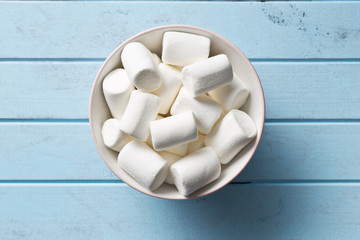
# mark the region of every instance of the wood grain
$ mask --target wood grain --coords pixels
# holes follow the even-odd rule
[[[234,182],[260,181],[311,180],[360,180],[360,151],[358,147],[360,140],[360,123],[266,123],[263,136],[258,149],[250,163]],[[0,180],[118,180],[107,167],[98,154],[92,139],[88,123],[28,123],[0,123],[0,145],[4,150],[0,152]]]
[[[263,136],[254,157],[235,181],[241,181],[292,180],[355,180],[360,179],[360,174],[352,170],[360,168],[360,151],[357,147],[360,141],[360,123],[346,123],[327,122],[323,123],[269,123],[265,125]]]
[[[101,64],[100,63],[52,62],[39,63],[29,62],[4,62],[0,64],[0,83],[3,89],[0,95],[0,100],[1,118],[14,118],[18,119],[35,118],[88,118],[88,103],[93,80]]]
[[[258,73],[263,86],[265,96],[266,108],[266,119],[360,119],[360,93],[360,81],[356,80],[360,74],[360,62],[346,63],[336,62],[332,63],[326,62],[320,63],[253,63]]]
[[[301,63],[297,62],[255,62],[254,66],[258,73],[263,86],[266,103],[266,119],[360,119],[360,82],[357,78],[360,74],[360,64],[356,62],[334,62],[330,63],[318,62]],[[0,105],[1,113],[0,118],[47,118],[84,119],[88,118],[88,104],[92,83],[101,64],[100,62],[1,62],[0,67],[0,83],[3,90],[0,95]]]
[[[104,58],[120,43],[134,34],[152,27],[170,24],[182,24],[195,25],[209,29],[222,35],[227,38],[240,48],[249,58],[303,58],[360,58],[360,2],[269,2],[265,3],[243,2],[184,2],[72,2],[31,2],[21,3],[4,1],[0,3],[0,32],[4,33],[0,39],[0,58]]]
[[[4,150],[0,152],[1,165],[0,170],[0,178],[9,180],[16,179],[28,180],[33,179],[114,179],[116,178],[101,159],[95,147],[90,131],[89,123],[64,123],[60,124],[56,123],[50,124],[37,123],[33,124],[18,124],[0,124],[1,134],[0,144]]]
[[[230,185],[208,197],[185,201],[172,201],[156,199],[142,194],[121,183],[115,184],[0,184],[0,230],[3,239],[24,239],[28,240],[43,239],[95,240],[104,239],[167,239],[171,240],[194,239],[312,239],[357,239],[360,233],[360,201],[360,184],[316,185]]]

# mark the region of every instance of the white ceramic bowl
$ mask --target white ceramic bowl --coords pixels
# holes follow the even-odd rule
[[[153,28],[145,31],[130,38],[124,42],[113,51],[102,65],[94,81],[90,97],[89,114],[89,118],[92,135],[99,153],[109,168],[123,181],[140,192],[156,197],[167,199],[184,199],[195,198],[207,195],[223,187],[237,176],[245,167],[252,157],[259,143],[262,133],[264,124],[265,110],[264,96],[261,84],[256,72],[247,58],[237,47],[227,40],[219,35],[208,30],[193,26],[181,25],[170,25]],[[242,79],[250,91],[250,95],[245,105],[241,109],[248,113],[255,122],[257,129],[257,137],[248,145],[228,164],[222,166],[222,171],[220,176],[217,180],[193,193],[188,197],[184,197],[180,195],[175,187],[164,183],[160,188],[153,192],[146,189],[138,183],[117,165],[117,152],[111,150],[104,145],[101,133],[101,128],[105,120],[112,117],[105,101],[102,89],[102,82],[105,76],[111,71],[116,68],[122,67],[120,56],[122,50],[128,43],[137,41],[142,43],[152,52],[161,56],[162,44],[162,37],[165,31],[177,31],[191,33],[204,36],[211,39],[211,49],[210,56],[216,55],[222,53],[226,54],[229,58],[232,64],[234,72]]]

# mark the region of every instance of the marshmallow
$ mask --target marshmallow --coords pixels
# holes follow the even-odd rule
[[[150,127],[151,134],[152,138],[152,143],[155,150],[159,151],[178,145],[193,141],[198,138],[198,133],[194,116],[191,110],[183,113],[173,116],[151,122]]]
[[[210,133],[205,139],[205,145],[213,148],[218,156],[222,164],[226,164],[230,162],[234,157],[238,153],[255,137],[257,133],[256,126],[253,120],[244,112],[240,110],[232,110],[219,122],[218,122]]]
[[[152,143],[151,134],[150,132],[146,141],[145,141],[148,146],[153,147]],[[157,120],[165,118],[164,117],[160,115],[156,115],[158,116],[154,119]]]
[[[220,176],[221,170],[221,166],[218,158],[215,152],[212,148],[208,147],[203,148],[194,152],[175,162],[170,168],[170,174],[176,187],[181,195],[187,196],[204,186],[215,180]]]
[[[201,60],[208,58],[210,51],[210,39],[202,36],[187,33],[177,32],[166,32],[163,37],[162,54],[162,60],[164,63],[179,66],[183,66],[188,65]]]
[[[173,67],[171,67],[163,63],[160,63],[158,67],[160,73],[162,78],[162,82],[161,87],[152,93],[160,97],[162,101],[161,104],[160,110],[160,114],[165,114],[169,112],[170,107],[174,100],[182,84],[181,79],[181,74],[179,70]]]
[[[181,156],[185,156],[187,154],[189,143],[186,143],[178,145],[168,148],[167,148],[162,151],[166,151],[170,153],[176,154]]]
[[[223,54],[219,54],[219,55],[206,59],[184,67],[181,72],[183,84],[186,89],[192,97],[195,97],[220,87],[228,84],[232,81],[233,77],[233,73],[231,64],[227,56]]]
[[[154,120],[156,117],[160,108],[161,100],[160,98],[152,94],[136,90],[131,93],[129,101],[120,123],[120,129],[127,134],[133,137],[142,141],[146,140],[149,134],[149,128],[150,122]]]
[[[205,147],[204,140],[206,135],[200,134],[199,133],[198,139],[194,141],[189,143],[187,154],[189,154],[198,150],[204,147]]]
[[[120,122],[118,119],[112,118],[105,121],[102,128],[102,134],[104,145],[118,152],[124,147],[124,145],[131,141],[131,138],[120,130]]]
[[[184,144],[177,145],[163,150],[164,151],[178,155],[183,156],[185,156],[188,150],[188,143],[184,143]],[[151,133],[150,133],[146,141],[146,144],[148,144],[148,146],[153,147],[152,142],[152,140]],[[156,118],[156,120],[163,119],[164,117],[160,115],[159,114]]]
[[[133,140],[124,146],[124,147],[120,152],[118,156],[118,165],[131,176],[143,186],[149,190],[152,191],[156,189],[163,183],[166,178],[168,174],[169,168],[169,163],[164,159],[157,153],[144,143],[137,140]]]
[[[167,162],[168,160],[169,166],[170,166],[182,157],[176,154],[171,153],[163,151],[158,153],[161,155]],[[171,174],[168,174],[165,180],[165,183],[167,183],[171,185],[174,185],[173,181],[170,175]]]
[[[236,74],[234,74],[234,76],[233,81],[229,84],[227,85],[209,92],[209,95],[218,102],[222,105],[222,106],[227,112],[233,109],[240,109],[245,103],[249,95],[249,91],[244,84]]]
[[[152,52],[152,56],[155,64],[158,65],[162,62],[158,55],[153,53]]]
[[[150,92],[155,90],[160,87],[161,83],[161,78],[151,52],[142,44],[138,42],[134,42],[126,45],[121,53],[121,57],[122,63],[131,81],[136,88],[143,91]]]
[[[111,113],[114,118],[121,119],[127,105],[130,95],[134,88],[129,79],[125,70],[123,69],[115,69],[106,76],[103,81],[103,90],[104,96]]]
[[[190,94],[183,88],[181,88],[179,93],[171,108],[170,114],[175,115],[187,111],[192,111],[195,117],[198,129],[201,133],[208,134],[217,120],[221,116],[222,109],[220,105],[209,97],[205,95],[202,95],[194,98],[190,96]]]

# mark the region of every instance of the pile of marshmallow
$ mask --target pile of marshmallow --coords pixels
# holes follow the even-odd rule
[[[102,133],[104,144],[109,148],[118,152],[118,165],[139,183],[150,191],[154,191],[164,183],[175,185],[181,195],[186,196],[214,181],[221,175],[221,164],[226,164],[257,135],[256,126],[252,119],[244,112],[238,109],[242,107],[248,98],[249,91],[237,75],[233,73],[232,66],[227,56],[223,54],[210,57],[210,39],[205,37],[187,33],[177,32],[166,32],[163,36],[161,61],[157,55],[150,52],[142,43],[136,42],[130,43],[125,46],[121,54],[121,59],[124,69],[119,68],[112,71],[103,79],[103,92],[113,118],[106,120],[103,125]]]

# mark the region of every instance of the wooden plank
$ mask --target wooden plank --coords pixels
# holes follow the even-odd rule
[[[263,181],[268,180],[272,181],[285,180],[360,180],[360,151],[358,147],[360,140],[360,123],[270,123],[265,126],[263,137],[254,158],[235,181],[239,182],[254,181],[258,180]],[[81,180],[117,180],[118,178],[112,174],[100,157],[95,147],[91,136],[89,127],[87,123],[17,123],[9,124],[3,122],[0,126],[0,145],[4,151],[0,151],[0,180],[66,180],[70,179]]]
[[[101,159],[96,149],[92,139],[88,123],[55,123],[45,124],[41,123],[27,124],[0,124],[1,134],[0,145],[4,150],[0,152],[0,179],[5,179],[9,180],[16,179],[80,179],[116,179],[116,178]]]
[[[323,62],[321,63],[255,63],[254,65],[260,77],[264,90],[266,106],[266,119],[360,119],[360,81],[358,81],[360,74],[360,62],[348,63],[335,63]]]
[[[270,2],[264,3],[242,2],[186,2],[38,2],[6,2],[0,2],[0,32],[4,33],[0,39],[0,58],[104,58],[118,45],[123,41],[133,35],[148,28],[170,24],[186,24],[204,27],[220,34],[227,38],[244,51],[247,56],[253,58],[359,58],[360,54],[360,2],[319,2],[315,3],[303,2]]]
[[[360,169],[360,151],[357,147],[360,141],[360,123],[270,123],[265,125],[263,136],[254,157],[235,181],[274,180],[330,180],[334,179],[341,180],[347,180],[360,179],[360,174],[355,172],[354,169]]]
[[[172,240],[189,239],[291,239],[358,239],[360,232],[360,201],[360,184],[312,185],[230,185],[210,196],[194,200],[180,201],[172,201],[162,200],[143,195],[123,184],[19,184],[1,184],[0,189],[0,232],[3,239],[68,239],[85,240],[98,239],[168,239]]]
[[[301,63],[295,62],[291,63],[285,62],[278,63],[268,62],[255,62],[254,65],[262,82],[266,100],[266,119],[360,119],[360,113],[360,82],[358,78],[360,74],[360,66],[359,62],[341,63]],[[101,64],[100,62],[1,62],[0,67],[0,82],[3,90],[0,95],[1,118],[88,118],[88,104],[92,83]]]
[[[91,88],[97,72],[102,63],[56,62],[47,62],[43,63],[31,62],[4,62],[0,64],[0,82],[2,89],[0,96],[0,100],[1,118],[88,118],[88,105]]]

